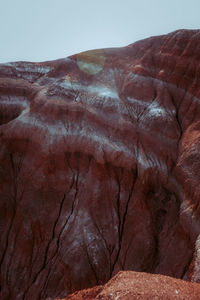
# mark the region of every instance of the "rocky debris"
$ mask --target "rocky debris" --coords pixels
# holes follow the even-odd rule
[[[200,137],[200,91],[199,87],[200,67],[200,30],[180,30],[169,34],[144,40],[122,48],[93,50],[55,61],[40,63],[17,62],[0,65],[0,242],[0,299],[28,300],[63,297],[78,290],[104,284],[122,269],[161,274],[199,282],[199,245],[200,223],[199,198],[200,190],[200,161],[199,157]]]
[[[74,293],[63,300],[127,300],[140,299],[145,300],[154,299],[161,300],[159,299],[167,300],[172,299],[187,300],[196,300],[200,299],[200,285],[196,283],[187,282],[179,279],[170,278],[170,277],[161,275],[157,275],[146,273],[142,273],[130,271],[121,271],[116,275],[107,283],[103,286],[96,287]]]

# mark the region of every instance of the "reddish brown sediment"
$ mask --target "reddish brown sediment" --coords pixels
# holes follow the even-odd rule
[[[0,65],[0,233],[1,299],[29,300],[62,297],[78,290],[104,284],[121,270],[129,270],[152,273],[157,273],[198,282],[200,278],[199,264],[200,226],[199,192],[200,172],[199,154],[200,144],[200,30],[180,30],[169,34],[147,39],[122,48],[94,50],[55,61],[40,63],[19,62]]]
[[[166,300],[176,299],[179,300],[196,300],[200,299],[200,285],[196,283],[187,282],[182,280],[173,278],[166,276],[155,274],[144,273],[140,272],[126,271],[121,271],[116,275],[107,283],[103,286],[99,286],[95,287],[89,289],[76,292],[64,299],[59,300],[134,300],[132,299],[139,300],[147,300],[154,299],[161,300],[159,299]]]

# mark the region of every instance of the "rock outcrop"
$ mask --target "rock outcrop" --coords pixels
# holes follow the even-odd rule
[[[179,279],[175,279],[167,276],[159,275],[154,275],[147,273],[128,271],[123,271],[125,272],[120,272],[116,275],[107,283],[103,286],[98,286],[85,290],[80,291],[73,294],[64,299],[59,300],[134,300],[148,300],[152,299],[163,300],[174,300],[172,299],[181,300],[196,300],[200,299],[200,285],[196,283],[187,282]]]
[[[121,270],[130,270],[162,274],[198,282],[200,280],[199,259],[200,210],[199,206],[200,184],[200,119],[200,30],[180,30],[167,35],[150,38],[122,48],[94,50],[51,62],[37,63],[19,62],[0,65],[0,231],[1,299],[44,299],[50,297],[63,297],[77,290],[103,284]]]

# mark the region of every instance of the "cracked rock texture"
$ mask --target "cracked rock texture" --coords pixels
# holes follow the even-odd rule
[[[28,300],[62,297],[77,290],[103,284],[121,270],[130,270],[162,274],[198,282],[200,278],[200,209],[199,204],[200,184],[200,30],[180,30],[163,36],[153,37],[122,48],[94,50],[51,62],[36,63],[22,62],[0,64],[0,278],[1,286],[0,299]]]

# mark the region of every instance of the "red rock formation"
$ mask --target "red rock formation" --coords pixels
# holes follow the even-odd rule
[[[144,273],[139,273],[131,271],[120,272],[111,279],[108,283],[103,286],[99,286],[85,290],[80,291],[73,294],[62,300],[132,300],[143,299],[141,300],[157,299],[170,300],[174,299],[185,300],[196,300],[200,299],[200,285],[196,283],[192,283],[188,282],[178,279],[171,278],[167,276],[159,275],[155,275]]]
[[[88,51],[68,58],[46,63],[28,63],[24,62],[4,64],[0,64],[0,144],[0,231],[1,299],[41,299],[51,297],[63,297],[74,291],[105,283],[120,270],[130,270],[164,274],[175,277],[199,281],[199,241],[198,236],[200,232],[199,213],[199,139],[200,91],[199,86],[200,64],[200,30],[182,30],[166,35],[147,39],[123,48]]]

